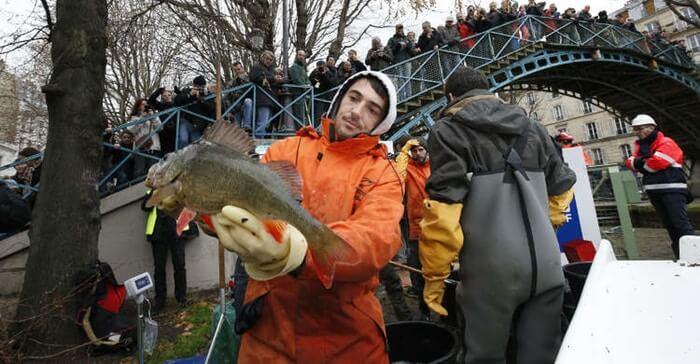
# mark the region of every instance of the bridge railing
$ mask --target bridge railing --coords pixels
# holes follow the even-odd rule
[[[399,104],[409,102],[441,87],[449,76],[460,66],[465,64],[477,69],[484,68],[537,43],[545,43],[557,46],[626,49],[657,58],[666,62],[686,68],[695,68],[694,62],[681,50],[669,44],[649,42],[641,34],[613,25],[530,16],[526,16],[478,34],[462,39],[458,43],[420,54],[405,61],[390,66],[381,71],[389,75],[397,90]],[[270,118],[278,123],[272,130],[258,130],[255,137],[272,138],[287,136],[300,127],[315,124],[321,113],[327,109],[337,88],[318,93],[310,86],[285,85],[275,93],[254,84],[250,83],[223,91],[223,114],[239,121],[244,118],[250,122],[250,128],[254,131],[261,125],[256,105],[265,100],[273,109]],[[194,118],[210,123],[214,122],[214,115],[201,115],[190,110],[188,104],[163,111],[147,117],[127,122],[114,128],[115,133],[142,125],[157,117],[161,121],[150,132],[148,136],[155,136],[164,130],[170,130],[175,139],[175,150],[184,147],[187,141],[183,140],[182,121]],[[140,165],[147,166],[159,160],[161,156],[157,153],[149,153],[142,143],[131,148],[116,145],[109,140],[102,143],[106,151],[116,151],[127,154],[102,176],[99,182],[100,189],[104,192],[107,184],[116,178],[122,184],[129,184],[143,179],[146,167],[125,180],[119,170],[133,159],[138,159]],[[402,124],[409,118],[414,123],[425,122],[425,114],[402,114],[397,122],[402,129],[407,126]],[[10,168],[27,160],[1,166],[0,171]],[[21,186],[30,192],[35,191],[37,186]],[[212,103],[215,95],[210,95],[203,100]],[[439,106],[445,103],[435,102]]]

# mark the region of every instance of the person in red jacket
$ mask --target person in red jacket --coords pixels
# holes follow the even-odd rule
[[[686,182],[686,177],[682,167],[684,160],[684,153],[674,140],[664,135],[658,128],[653,118],[649,115],[641,114],[632,119],[632,127],[638,139],[635,143],[635,150],[632,156],[627,159],[626,164],[628,168],[643,175],[643,187],[663,224],[667,230],[672,242],[672,248],[676,259],[679,259],[679,240],[682,235],[695,235],[687,214],[686,205],[692,201],[692,196],[689,192]]]

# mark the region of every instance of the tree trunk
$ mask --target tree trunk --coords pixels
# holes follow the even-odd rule
[[[296,38],[294,43],[296,51],[300,50],[304,50],[306,52],[307,56],[311,56],[313,50],[312,50],[310,46],[307,46],[307,29],[309,25],[310,13],[309,15],[308,5],[306,0],[295,0],[296,8],[296,15],[297,15],[295,32]]]
[[[17,320],[25,320],[14,328],[25,353],[44,355],[63,351],[85,340],[74,324],[77,304],[71,294],[77,271],[98,258],[97,244],[100,227],[99,198],[96,186],[99,176],[102,150],[101,137],[105,119],[102,106],[106,61],[106,37],[107,7],[106,0],[56,0],[56,23],[53,29],[51,50],[53,71],[49,84],[44,87],[49,116],[49,135],[42,168],[40,190],[34,210],[30,239],[31,243]]]
[[[347,17],[350,5],[350,0],[343,0],[343,3],[339,20],[336,38],[331,44],[329,48],[329,55],[333,56],[337,59],[341,52],[342,48],[342,44],[345,37],[345,30],[347,21]]]

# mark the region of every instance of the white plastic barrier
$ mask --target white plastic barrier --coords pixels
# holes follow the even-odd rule
[[[655,261],[617,261],[609,241],[602,240],[593,263],[576,312],[562,344],[556,364],[646,364],[700,363],[700,315],[698,309],[700,302],[700,266],[689,262]],[[700,249],[700,241],[686,238],[688,246],[681,258],[689,257],[697,252],[690,246],[692,241],[696,249]]]

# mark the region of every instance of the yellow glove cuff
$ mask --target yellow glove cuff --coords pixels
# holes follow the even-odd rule
[[[292,271],[301,265],[305,258],[308,248],[308,244],[302,233],[292,225],[288,225],[286,233],[289,249],[286,255],[281,259],[271,262],[262,263],[253,261],[244,263],[245,268],[250,277],[256,280],[261,281],[269,280],[286,274]]]
[[[444,279],[449,276],[451,269],[450,264],[456,257],[464,242],[464,237],[460,222],[463,205],[459,203],[449,204],[433,200],[424,200],[423,219],[420,224],[421,230],[419,245],[420,259],[423,267],[424,277],[428,280]]]
[[[574,195],[573,188],[559,195],[549,196],[549,211],[550,221],[553,226],[557,227],[563,225],[566,221],[566,217],[565,212],[573,199]]]

